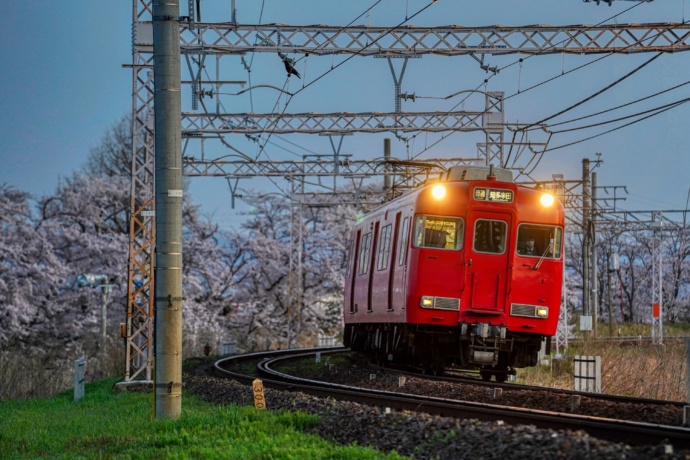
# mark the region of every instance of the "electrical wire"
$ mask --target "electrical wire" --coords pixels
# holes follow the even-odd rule
[[[578,102],[550,116],[545,117],[539,121],[519,129],[523,130],[535,126],[540,125],[551,119],[555,118],[591,100],[607,91],[633,75],[661,56],[661,51],[646,61],[629,72],[603,88]]]
[[[504,101],[525,93],[550,82],[607,58],[615,53],[610,53],[556,76],[548,79],[521,91],[519,91],[503,98]],[[501,68],[495,73],[491,75],[481,83],[475,87],[475,91],[480,89],[482,85],[487,85],[490,80],[501,71],[511,67],[517,64],[521,64],[528,59],[541,55],[550,50],[564,43],[566,40],[556,43],[542,51],[530,55],[525,58],[521,58]],[[629,11],[640,6],[640,2],[620,12],[578,33],[574,38],[583,33],[593,28],[606,23]],[[438,140],[427,146],[423,150],[412,156],[413,159],[418,157],[439,143],[456,133],[457,132],[453,131],[440,137]],[[468,95],[450,109],[447,113],[451,112],[464,103],[469,97]],[[649,37],[646,39],[652,39],[657,36]],[[634,46],[632,44],[627,47]]]
[[[258,160],[262,153],[266,155],[267,158],[270,162],[270,157],[265,150],[266,145],[270,142],[272,145],[278,146],[270,140],[273,134],[266,126],[264,132],[268,131],[268,135],[262,145],[260,141],[258,141],[258,153],[256,154],[255,161]],[[276,121],[282,117],[287,109],[289,104],[294,96],[306,88],[306,87],[312,85],[311,84],[301,87],[303,88],[294,93],[288,93],[289,95],[279,117],[276,118]],[[375,0],[377,1],[373,4],[344,27],[342,29],[346,28],[372,9],[383,0]],[[279,105],[282,94],[279,94],[272,113],[276,113],[276,109]],[[287,194],[270,176],[269,179],[276,187],[276,188],[282,192]],[[285,88],[289,83],[289,74],[283,86],[283,93]],[[295,152],[291,152],[283,147],[283,149],[294,155],[299,155]],[[334,69],[334,68],[319,77],[319,79]],[[276,135],[277,138],[282,139],[280,136]],[[263,2],[262,4],[262,15],[263,13]],[[296,61],[296,63],[303,58],[303,57]]]
[[[558,134],[596,127],[632,118],[652,112],[655,112],[667,108],[674,108],[687,102],[690,101],[690,98],[687,98],[667,104],[650,109],[614,119],[609,120],[593,124],[578,127],[560,130],[552,131],[554,134]]]
[[[549,128],[579,121],[596,116],[600,115],[641,102],[666,93],[682,87],[686,85],[690,84],[690,80],[675,86],[644,97],[627,103],[623,104],[601,111],[573,119],[561,122],[547,125]],[[540,128],[530,128],[533,129],[542,129]]]
[[[548,152],[560,149],[581,143],[604,135],[632,125],[677,107],[687,102],[687,99],[685,102],[681,102],[674,104],[671,106],[639,119],[612,129],[603,132],[580,140],[548,149],[543,152]]]
[[[306,84],[300,89],[287,98],[286,104],[281,113],[277,118],[278,119],[282,117],[287,109],[287,108],[294,97],[344,64],[348,62],[353,58],[359,55],[364,51],[374,45],[392,31],[400,27],[410,20],[417,16],[434,4],[436,1],[434,0],[400,23],[399,24],[388,29],[388,31],[380,36],[375,40],[355,53],[349,56],[344,60]],[[378,0],[375,3],[356,18],[348,24],[348,26],[365,14],[382,1]],[[260,149],[259,156],[263,150],[266,144],[274,133],[265,127],[264,132],[268,131],[268,135],[264,144]],[[286,85],[289,78],[289,76],[286,80]],[[278,100],[280,100],[280,95]]]

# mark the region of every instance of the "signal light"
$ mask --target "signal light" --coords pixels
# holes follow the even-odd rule
[[[547,207],[551,206],[554,202],[554,196],[546,193],[541,196],[540,201],[543,206]]]
[[[437,199],[441,199],[445,196],[446,192],[446,190],[444,186],[439,184],[439,185],[434,186],[432,190],[432,195]]]

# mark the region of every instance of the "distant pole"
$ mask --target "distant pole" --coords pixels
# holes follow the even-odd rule
[[[108,284],[107,279],[102,282],[100,286],[101,292],[101,344],[100,351],[102,362],[102,366],[106,365],[105,364],[107,336],[107,304],[111,291],[112,293],[113,284]]]
[[[686,363],[687,377],[687,402],[690,403],[690,339],[686,339],[686,357],[687,361]]]
[[[654,245],[652,269],[652,289],[653,293],[652,310],[652,328],[651,333],[653,345],[663,345],[663,229],[662,212],[654,212],[653,220],[654,232]],[[658,231],[658,239],[657,236],[657,229]]]
[[[180,88],[181,84],[179,19],[179,0],[154,0],[152,13],[153,25],[154,63],[155,149],[155,199],[156,221],[155,274],[155,412],[156,418],[177,418],[181,415],[182,363],[182,190],[181,124],[180,120],[181,106]]]
[[[592,311],[592,336],[597,337],[597,322],[599,319],[599,270],[598,259],[599,257],[597,245],[597,173],[593,172],[591,186],[592,205],[590,209],[592,213],[591,223],[592,231],[590,246],[592,249],[592,273],[591,271],[592,279],[591,286],[592,290],[592,294],[590,298],[590,304]]]
[[[384,157],[385,165],[384,167],[387,172],[390,168],[389,162],[391,158],[391,138],[384,138]],[[387,173],[384,176],[384,184],[383,189],[386,193],[390,190],[391,186],[391,180],[390,175]]]
[[[609,240],[609,249],[607,255],[607,266],[606,264],[607,272],[607,281],[608,307],[609,329],[609,334],[612,338],[614,335],[614,327],[613,304],[612,278],[611,274],[613,271],[612,255],[611,251],[610,242]]]
[[[585,316],[591,315],[590,308],[590,276],[589,272],[590,240],[589,236],[590,202],[590,160],[586,158],[582,160],[583,171],[582,169],[583,189],[583,206],[582,210],[583,216],[583,244],[582,259],[583,273],[582,277],[583,283],[583,312]]]

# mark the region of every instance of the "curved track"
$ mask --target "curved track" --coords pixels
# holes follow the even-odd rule
[[[319,353],[324,354],[342,352],[342,348],[322,348],[306,350],[286,350],[269,353],[258,353],[220,360],[214,365],[218,374],[247,383],[257,378],[257,373],[247,372],[246,362],[256,363],[257,371],[266,387],[300,392],[323,397],[329,397],[404,410],[421,411],[444,416],[462,418],[471,418],[487,421],[501,420],[511,424],[531,424],[542,428],[580,430],[602,439],[634,445],[670,444],[677,448],[690,449],[690,428],[636,422],[545,411],[447,399],[437,397],[421,396],[315,381],[289,375],[275,370],[276,366]]]
[[[522,390],[529,391],[545,391],[544,387],[513,383],[499,383],[492,381],[484,381],[479,376],[475,377],[464,375],[448,373],[440,376],[432,376],[423,374],[419,372],[405,370],[385,367],[371,366],[373,369],[377,369],[385,372],[395,371],[397,375],[406,375],[424,378],[428,380],[453,383],[468,384],[490,388],[500,388],[505,390],[516,391]],[[683,402],[643,398],[636,398],[611,394],[586,392],[557,388],[548,388],[548,393],[575,396],[596,400],[614,402],[677,407],[681,410],[687,404]]]

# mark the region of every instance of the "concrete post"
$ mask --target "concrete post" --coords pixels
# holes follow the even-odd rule
[[[181,101],[180,90],[181,82],[179,16],[179,0],[154,0],[152,13],[153,25],[154,63],[155,149],[155,197],[156,219],[155,278],[155,413],[157,418],[178,418],[181,414],[182,364],[182,207],[183,197],[181,139]]]

